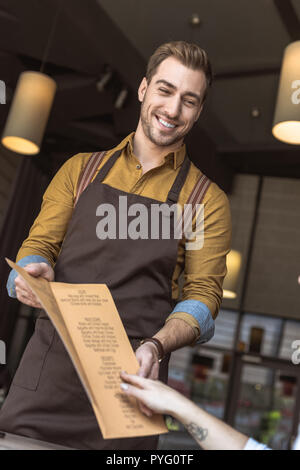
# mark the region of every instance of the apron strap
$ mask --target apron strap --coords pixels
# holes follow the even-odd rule
[[[74,203],[74,207],[77,203],[79,198],[82,193],[90,183],[92,179],[94,174],[101,162],[106,153],[107,152],[104,151],[100,152],[93,152],[86,165],[83,169],[80,175],[77,186],[77,192],[76,197]]]
[[[179,196],[181,190],[185,182],[190,166],[191,163],[186,153],[184,161],[168,194],[166,202],[173,203],[177,203]]]
[[[183,225],[183,223],[186,225],[192,222],[196,214],[197,208],[197,204],[201,204],[208,189],[211,183],[211,181],[206,175],[202,174],[198,179],[191,192],[186,204],[189,204],[188,208],[184,212],[184,220],[182,218],[182,214],[178,219],[177,223],[176,230],[178,230],[179,225]],[[182,234],[183,232],[183,226],[182,227]]]
[[[101,182],[106,176],[115,163],[117,159],[118,159],[122,152],[122,148],[121,150],[116,151],[107,161],[104,165],[99,171],[96,177],[97,181],[99,181]]]
[[[107,151],[102,152],[96,152],[92,154],[86,165],[83,169],[78,181],[77,192],[75,200],[74,207],[76,205],[80,196],[86,188],[91,182],[96,171],[104,157]],[[120,155],[122,150],[119,150],[112,155],[105,164],[100,170],[96,178],[102,181],[105,177],[114,164],[117,159]]]
[[[202,174],[199,178],[192,191],[187,202],[193,205],[201,203],[211,183],[211,181],[206,175]]]

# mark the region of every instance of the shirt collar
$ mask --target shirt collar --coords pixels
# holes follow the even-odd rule
[[[183,163],[186,152],[186,147],[184,143],[179,149],[174,152],[171,152],[165,156],[165,160],[173,160],[173,165],[174,169],[176,169]],[[126,147],[128,148],[130,155],[133,155],[133,139],[135,132],[133,132],[130,134],[122,140],[120,144],[115,148],[116,152],[118,150],[122,150]]]

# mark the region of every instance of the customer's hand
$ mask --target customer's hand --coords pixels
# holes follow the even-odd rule
[[[174,390],[160,381],[148,379],[134,375],[128,374],[125,372],[121,372],[120,376],[125,383],[120,384],[123,392],[138,399],[138,401],[146,407],[144,413],[148,416],[152,416],[153,412],[158,413],[173,414],[174,410],[180,408],[181,404],[185,399],[184,397]]]
[[[37,308],[42,308],[42,306],[38,300],[36,296],[27,283],[19,274],[15,280],[15,287],[17,298],[18,300],[26,305]],[[23,269],[28,273],[34,277],[42,277],[49,281],[54,281],[54,272],[53,268],[46,263],[42,262],[40,263],[31,263],[24,267]]]

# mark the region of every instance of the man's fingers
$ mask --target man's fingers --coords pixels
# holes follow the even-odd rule
[[[152,358],[149,360],[139,361],[140,367],[137,374],[139,377],[146,378],[152,378],[152,372],[154,367],[154,373],[153,377],[156,378],[159,376],[154,374],[159,370],[159,364],[157,360]]]
[[[26,292],[28,291],[23,291],[23,290],[17,287],[16,286],[17,299],[21,302],[32,307],[38,308],[42,308],[42,305],[41,305],[36,297],[31,295]]]
[[[22,292],[28,296],[29,296],[35,297],[35,295],[30,287],[27,283],[21,276],[17,276],[15,280],[15,284],[16,292],[18,288],[21,292]]]
[[[34,293],[23,278],[21,276],[17,276],[15,280],[15,287],[17,295],[18,300],[30,306],[32,306],[38,308],[42,308],[42,307],[39,301]]]
[[[148,364],[143,363],[140,365],[140,369],[138,371],[138,376],[142,378],[147,377],[148,375],[148,371],[149,369]]]
[[[19,297],[18,295],[18,300],[26,305],[36,308],[42,308],[42,306],[38,303],[32,301],[26,297],[21,295]]]
[[[140,368],[137,375],[141,377],[148,377],[150,373],[152,367],[155,362],[157,362],[157,350],[155,345],[154,345],[150,342],[146,342],[140,346],[136,351],[136,357],[139,363],[140,367]]]
[[[40,262],[42,263],[31,263],[24,267],[25,270],[31,275],[35,277],[37,277],[41,276],[49,281],[53,281],[54,279],[54,272],[51,266],[44,262]]]
[[[157,380],[159,375],[159,370],[160,364],[157,362],[153,364],[152,368],[148,377],[153,380]]]
[[[43,265],[47,266],[46,263],[30,263],[24,267],[24,270],[33,276],[36,277],[40,276],[45,270],[45,268]]]
[[[26,281],[25,281],[20,275],[15,278],[15,285],[24,290],[31,290],[31,289],[28,285]]]
[[[34,293],[30,290],[24,289],[17,286],[16,287],[16,293],[20,295],[21,295],[29,300],[34,302],[38,302],[38,300]]]
[[[40,275],[46,279],[46,280],[50,281],[54,281],[54,272],[53,268],[46,263],[44,262],[40,263],[40,265],[42,270]]]
[[[16,290],[17,296],[18,298],[22,297],[23,298],[27,298],[28,300],[32,300],[30,293],[28,291],[24,290],[23,289],[16,286]]]

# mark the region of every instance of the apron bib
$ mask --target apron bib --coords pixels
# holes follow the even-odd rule
[[[132,346],[135,351],[141,339],[152,336],[163,327],[166,319],[175,306],[172,297],[172,278],[176,263],[179,240],[174,238],[174,213],[162,216],[158,238],[151,238],[151,207],[164,204],[154,199],[118,190],[102,182],[121,153],[117,151],[104,165],[93,182],[82,192],[74,209],[55,267],[55,281],[71,283],[106,283],[110,290]],[[27,346],[0,414],[0,429],[9,432],[80,449],[104,449],[113,450],[140,449],[155,449],[159,436],[104,440],[88,399],[66,350],[43,309],[36,323],[35,331]],[[142,205],[147,209],[148,227],[148,238],[131,239],[125,232],[121,220],[127,218],[129,228],[138,215],[129,216],[126,211],[134,204]],[[100,239],[97,233],[99,206],[105,203],[115,215],[116,238]],[[190,160],[186,157],[165,202],[169,206],[176,203],[190,167]],[[160,380],[167,382],[169,355],[160,363]],[[162,229],[165,216],[170,228],[170,238],[163,238]],[[133,206],[137,209],[142,206]]]

